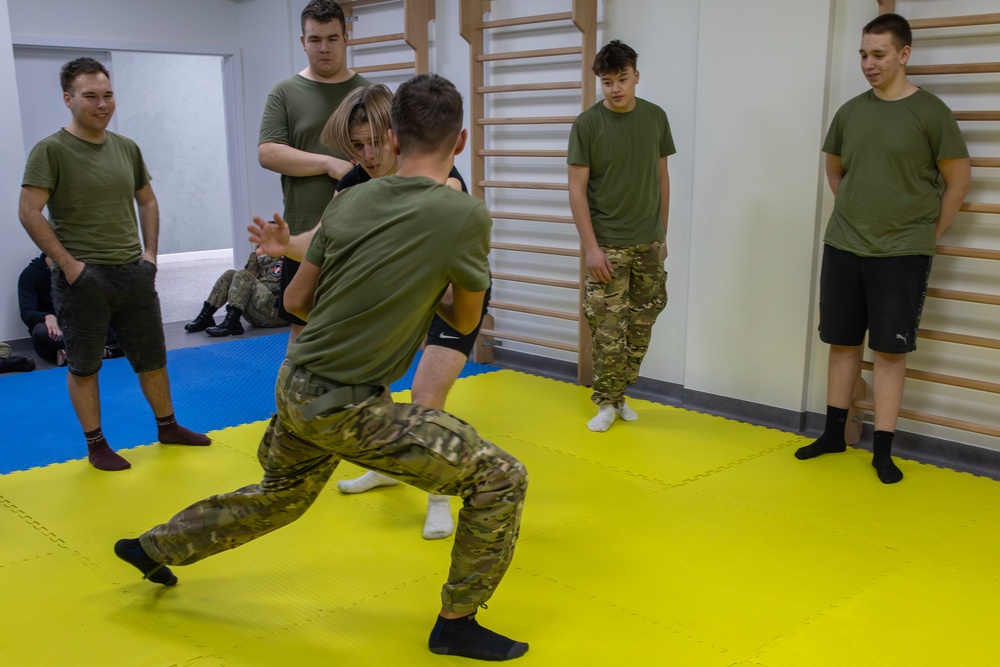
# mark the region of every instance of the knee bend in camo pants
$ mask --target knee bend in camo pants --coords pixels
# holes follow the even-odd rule
[[[479,437],[471,426],[447,413],[411,404],[395,404],[384,387],[362,402],[309,419],[302,413],[330,384],[285,362],[279,375],[276,392],[278,410],[264,434],[257,454],[265,476],[256,484],[194,504],[140,537],[143,549],[155,560],[169,565],[185,565],[238,546],[294,521],[312,504],[342,458],[392,476],[431,493],[460,496],[463,500],[452,553],[448,579],[442,590],[443,607],[457,613],[471,612],[489,599],[508,568],[515,547],[527,481],[526,469],[514,457]]]
[[[247,270],[238,270],[230,269],[223,273],[217,281],[207,301],[212,306],[219,308],[228,303],[241,310],[245,319],[255,326],[264,328],[282,326],[287,323],[279,316],[276,296],[270,287]]]
[[[612,280],[604,284],[587,275],[583,308],[592,334],[594,375],[592,400],[599,405],[613,405],[618,408],[623,402],[625,389],[636,381],[641,363],[649,346],[652,326],[667,303],[666,274],[663,264],[665,246],[663,242],[630,246],[601,246],[612,266]]]

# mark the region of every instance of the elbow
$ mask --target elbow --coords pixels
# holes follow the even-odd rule
[[[258,147],[258,161],[260,166],[266,169],[273,170],[273,162],[272,164],[273,150],[269,144],[260,144]]]

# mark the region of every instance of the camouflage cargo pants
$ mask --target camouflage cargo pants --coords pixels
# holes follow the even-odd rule
[[[245,318],[253,325],[259,327],[274,327],[283,326],[287,323],[279,317],[276,297],[265,284],[253,276],[249,271],[231,269],[224,272],[215,283],[207,302],[218,309],[228,302],[242,311]]]
[[[490,598],[510,564],[517,538],[527,479],[526,469],[514,457],[479,437],[472,427],[447,413],[411,404],[394,404],[385,388],[348,408],[330,410],[308,419],[302,413],[332,385],[284,362],[279,374],[276,390],[278,414],[273,417],[260,444],[257,456],[265,473],[262,482],[225,494],[214,496],[193,505],[139,537],[143,548],[154,560],[170,565],[185,565],[241,545],[296,520],[311,506],[342,458],[389,475],[431,493],[460,496],[463,500],[453,546],[448,579],[442,590],[442,606],[458,613],[473,612]]]
[[[636,381],[642,361],[649,346],[652,326],[667,302],[664,242],[629,246],[601,246],[612,266],[612,280],[603,284],[587,274],[583,309],[592,334],[594,375],[592,400],[597,404],[621,406],[626,388]]]

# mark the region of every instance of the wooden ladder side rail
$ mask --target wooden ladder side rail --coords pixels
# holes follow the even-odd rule
[[[1000,204],[981,203],[969,202],[964,204],[960,207],[960,211],[968,212],[1000,214]]]
[[[575,321],[579,318],[579,314],[553,310],[495,301],[490,300],[489,307],[504,310],[529,314]]]
[[[349,42],[350,47],[392,42],[404,40],[404,33],[396,33],[394,34],[389,34],[373,36],[362,38],[351,38]]]
[[[485,85],[485,63],[477,59],[484,51],[484,31],[477,28],[490,8],[490,0],[460,0],[460,33],[469,44],[471,90],[470,101],[470,118],[481,118],[485,116],[485,95],[476,92]],[[470,145],[472,149],[471,162],[471,194],[480,200],[485,200],[485,189],[477,183],[485,179],[485,158],[476,151],[485,147],[485,126],[473,122],[469,135]]]
[[[486,339],[493,338],[516,341],[533,345],[558,349],[570,352],[578,353],[578,347],[575,345],[547,340],[511,333],[500,332],[490,329],[480,329],[480,335]]]
[[[901,409],[899,413],[900,417],[912,420],[991,436],[1000,438],[1000,427],[987,425],[974,422],[938,416],[916,411]],[[873,403],[866,401],[854,402],[854,407],[873,413],[874,407]]]
[[[559,48],[539,49],[505,52],[499,52],[487,54],[480,54],[476,56],[476,62],[481,62],[479,63],[535,58],[580,55],[583,51],[581,47],[557,47]]]
[[[577,90],[582,89],[582,82],[578,81],[523,84],[491,86],[484,86],[477,90],[476,93],[489,94],[515,92],[551,91],[562,90]]]
[[[379,4],[384,4],[390,2],[394,2],[399,0],[340,0],[339,4],[341,5],[344,10],[346,15],[348,10],[360,7],[369,6]]]
[[[575,116],[550,116],[548,117],[528,117],[506,118],[489,118],[477,117],[475,125],[533,125],[556,124],[572,124],[576,118]]]
[[[480,31],[499,28],[541,24],[546,23],[572,20],[573,16],[572,12],[565,12],[561,13],[556,13],[523,17],[490,21],[483,21],[474,26],[476,30]]]
[[[487,149],[479,149],[475,154],[486,157],[523,157],[556,158],[566,158],[568,153],[566,150],[509,150]]]
[[[940,17],[932,18],[916,19],[908,21],[912,30],[923,29],[946,28],[1000,24],[1000,13],[988,13],[986,14]]]
[[[1000,383],[996,383],[918,370],[907,368],[905,377],[924,381],[991,393],[1000,394]],[[862,361],[861,368],[869,371],[873,370],[873,362]]]
[[[936,251],[936,255],[992,260],[1000,260],[1000,250],[963,247],[945,246],[937,246]]]
[[[991,73],[1000,72],[1000,62],[978,62],[976,63],[948,64],[928,65],[910,65],[906,67],[906,73],[908,76],[917,75],[937,75],[960,74]]]
[[[991,305],[1000,305],[1000,295],[952,290],[936,288],[928,288],[925,294],[929,297],[958,301],[984,304]]]
[[[581,96],[581,113],[596,104],[597,95],[596,78],[592,68],[597,52],[597,0],[573,0],[572,14],[574,24],[581,31],[583,49],[580,65],[580,80],[585,83]],[[578,365],[578,384],[588,386],[592,385],[593,371],[592,336],[587,319],[583,314],[582,307],[585,297],[586,258],[581,246],[579,270],[579,290],[580,316],[578,320],[578,340],[579,344]]]
[[[558,216],[507,212],[491,211],[490,214],[493,219],[526,221],[533,222],[544,222],[562,224],[574,224],[572,217],[566,216]]]
[[[416,74],[429,73],[430,69],[429,60],[429,24],[435,17],[435,0],[404,0],[404,40],[414,51],[415,62],[414,69]]]
[[[971,158],[971,167],[994,168],[1000,168],[1000,158],[991,158],[988,157],[984,158]]]
[[[963,121],[996,121],[1000,120],[1000,110],[982,110],[978,111],[955,111],[954,114],[956,120]]]
[[[492,272],[492,276],[494,280],[502,280],[554,287],[573,289],[578,289],[579,286],[577,282],[514,274],[496,272]]]
[[[1000,339],[995,339],[984,337],[925,329],[918,329],[917,334],[919,338],[926,340],[932,340],[992,349],[1000,350]]]
[[[476,184],[484,188],[503,189],[519,189],[542,190],[555,190],[568,191],[568,185],[557,183],[531,182],[495,181],[487,181],[483,180]]]
[[[539,246],[497,242],[491,242],[491,248],[501,250],[520,252],[525,252],[560,256],[579,257],[579,250],[570,248],[562,248],[547,246]]]
[[[377,65],[365,66],[353,66],[351,69],[355,72],[365,74],[363,73],[381,72],[410,70],[416,68],[416,61],[409,62],[389,63]]]
[[[896,0],[876,0],[878,4],[879,10],[879,15],[887,13],[894,13],[896,6]]]

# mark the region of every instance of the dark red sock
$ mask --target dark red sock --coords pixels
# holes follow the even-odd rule
[[[174,444],[194,446],[207,446],[212,442],[207,436],[190,430],[178,424],[173,414],[166,417],[156,419],[158,430],[158,441],[164,444]]]
[[[112,450],[103,435],[102,428],[89,432],[85,432],[88,449],[88,460],[96,469],[107,471],[116,471],[128,469],[132,466],[128,461]]]

